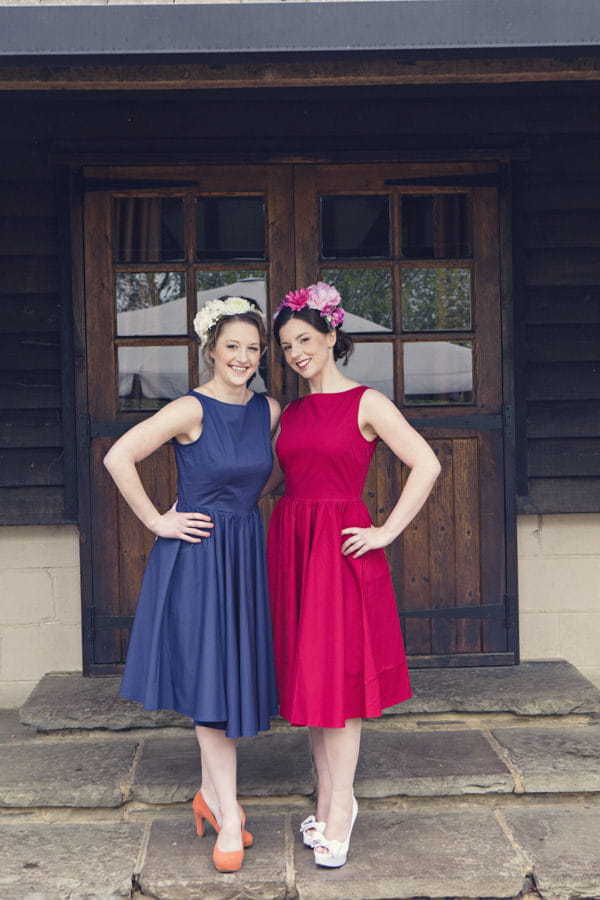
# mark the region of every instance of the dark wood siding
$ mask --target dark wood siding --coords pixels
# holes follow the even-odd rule
[[[60,270],[69,263],[59,237],[66,189],[58,187],[49,157],[68,150],[92,161],[107,151],[133,163],[197,160],[200,153],[213,153],[216,162],[233,161],[238,153],[336,156],[341,159],[425,158],[450,152],[458,157],[497,148],[524,150],[531,158],[520,164],[516,204],[522,218],[516,256],[523,261],[516,293],[517,349],[517,447],[521,448],[518,508],[524,512],[574,512],[600,509],[600,146],[600,87],[596,85],[543,85],[404,88],[291,89],[254,92],[183,92],[175,95],[119,93],[5,95],[0,98],[2,121],[9,124],[0,156],[0,380],[0,523],[60,523],[71,519],[74,483],[71,393],[73,348],[69,336],[68,288]]]
[[[35,143],[9,146],[5,143],[6,153],[0,161],[0,524],[45,524],[69,521],[65,508],[64,475],[63,398],[61,367],[61,321],[58,285],[58,229],[55,174],[36,150]]]
[[[524,340],[526,368],[524,382],[527,404],[527,438],[528,496],[520,498],[519,509],[525,512],[599,511],[600,507],[600,153],[599,120],[600,104],[588,109],[575,133],[562,134],[534,145],[523,197],[524,225]]]

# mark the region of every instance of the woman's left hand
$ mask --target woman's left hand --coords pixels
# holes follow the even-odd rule
[[[383,548],[392,542],[393,538],[380,527],[371,526],[367,528],[353,527],[342,529],[341,535],[351,535],[342,545],[342,552],[345,557],[350,555],[355,559],[361,557],[371,550]]]

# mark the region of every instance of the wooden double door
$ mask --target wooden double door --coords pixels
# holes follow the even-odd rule
[[[201,363],[191,321],[205,300],[227,293],[254,297],[270,315],[287,291],[321,279],[338,286],[356,347],[346,374],[387,394],[434,447],[443,470],[427,506],[388,552],[409,659],[413,666],[508,664],[516,662],[515,596],[506,573],[514,570],[505,496],[507,398],[503,397],[498,173],[491,163],[328,165],[306,163],[172,168],[90,168],[83,173],[84,309],[80,311],[86,334],[86,375],[79,380],[81,514],[85,671],[94,674],[117,672],[124,660],[143,570],[154,541],[119,497],[101,462],[111,443],[130,426],[202,380]],[[385,448],[379,445],[364,494],[375,522],[383,521],[394,504],[407,473]],[[159,509],[169,508],[176,492],[172,449],[168,445],[141,465],[142,478]],[[303,391],[272,345],[253,387],[273,393],[285,404]],[[266,500],[263,510],[266,525],[273,501]]]

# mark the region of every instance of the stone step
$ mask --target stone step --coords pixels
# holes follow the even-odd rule
[[[498,811],[469,807],[456,811],[432,810],[430,806],[381,813],[359,808],[347,865],[334,871],[315,867],[312,853],[303,847],[298,830],[301,814],[283,813],[253,814],[248,823],[256,842],[246,853],[241,871],[226,876],[215,871],[211,859],[214,835],[198,839],[191,814],[140,814],[137,819],[117,823],[20,821],[0,824],[0,896],[5,900],[113,900],[130,897],[152,897],[156,900],[337,900],[403,900],[455,898],[466,900],[536,897],[551,900],[600,897],[600,858],[597,837],[600,832],[600,809],[573,805],[536,804]]]
[[[411,677],[414,697],[407,702],[386,711],[387,721],[415,716],[452,714],[494,716],[510,714],[517,716],[559,716],[592,715],[600,713],[600,691],[579,673],[575,667],[563,660],[525,662],[513,667],[451,668],[441,669],[411,669]],[[50,673],[41,680],[21,709],[21,721],[41,731],[55,731],[75,729],[99,729],[118,730],[175,726],[191,727],[190,720],[169,711],[147,712],[138,704],[120,699],[118,693],[120,678],[88,678],[72,673]]]
[[[356,781],[356,796],[375,800],[404,797],[464,798],[470,795],[566,795],[584,792],[600,795],[600,724],[574,725],[565,723],[559,727],[524,726],[486,730],[425,729],[417,730],[368,730],[364,732]],[[2,765],[0,769],[0,806],[8,809],[46,807],[99,808],[116,809],[133,802],[161,806],[190,802],[200,782],[200,761],[195,735],[187,729],[173,729],[160,733],[140,731],[115,735],[99,732],[56,737],[44,736],[7,741],[2,747]],[[254,738],[239,740],[239,794],[248,798],[278,798],[285,804],[291,796],[308,808],[315,788],[307,729],[277,729]]]

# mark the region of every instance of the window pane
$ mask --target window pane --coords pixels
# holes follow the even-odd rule
[[[226,294],[245,297],[254,299],[268,319],[267,312],[267,280],[265,271],[235,270],[205,270],[197,272],[197,301],[198,309],[210,300]],[[249,386],[259,393],[266,392],[267,376],[267,357],[264,353],[257,373]],[[200,351],[199,357],[200,382],[207,381],[210,376],[205,369],[203,357]]]
[[[352,354],[347,365],[342,367],[341,371],[350,378],[380,391],[388,397],[394,400],[394,379],[393,346],[390,342],[375,343],[356,343]]]
[[[147,346],[143,347],[118,347],[118,356],[119,409],[123,411],[148,410],[157,409],[171,400],[187,392],[188,382],[187,348],[178,346]]]
[[[401,203],[403,256],[410,258],[462,258],[471,256],[469,212],[469,200],[467,194],[440,194],[438,195],[407,195],[402,197]]]
[[[214,198],[196,198],[196,225],[197,259],[265,259],[265,220],[264,197],[216,197]]]
[[[322,196],[321,201],[322,258],[349,258],[390,257],[390,211],[389,196]]]
[[[391,269],[323,269],[320,276],[322,280],[336,287],[342,297],[342,306],[346,312],[343,327],[348,332],[368,332],[391,331],[393,327],[393,298]]]
[[[185,272],[130,272],[116,274],[117,335],[170,335],[187,333],[186,296]]]
[[[472,343],[468,341],[429,341],[425,342],[405,342],[403,346],[404,381],[404,402],[408,405],[449,404],[469,404],[473,402],[473,374]]]
[[[197,304],[198,310],[208,301],[225,295],[247,297],[255,300],[267,318],[267,279],[265,270],[205,270],[197,272]]]
[[[119,197],[114,200],[115,218],[115,258],[117,262],[140,262],[181,260],[185,258],[184,242],[183,203],[182,198]]]
[[[403,331],[412,331],[467,330],[471,328],[471,270],[465,267],[446,267],[442,268],[408,268],[402,270],[402,299]]]

